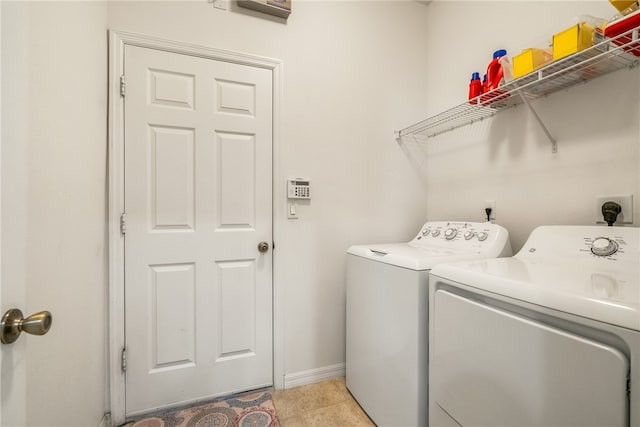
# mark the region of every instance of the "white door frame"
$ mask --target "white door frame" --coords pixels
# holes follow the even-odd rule
[[[2,193],[1,189],[2,185],[2,175],[1,170],[2,156],[2,152],[1,148],[0,149],[0,308],[4,307],[1,305],[2,287],[1,279],[2,263],[2,242],[1,235],[2,223],[1,219],[2,205]],[[2,141],[2,106],[1,108],[2,103],[0,101],[0,146],[1,147],[3,146]],[[1,385],[0,387],[0,425],[4,424],[3,423],[2,416],[2,398]],[[0,4],[0,33],[1,35],[2,19],[2,8]],[[1,42],[0,45],[0,66],[2,62],[2,55]],[[0,368],[2,365],[2,351],[0,351]],[[1,65],[0,67],[0,82],[2,81],[1,76],[2,78]],[[0,100],[2,99],[1,92],[2,94],[1,86],[0,84]],[[0,316],[4,313],[0,312]]]
[[[113,425],[119,425],[125,422],[125,378],[121,369],[121,355],[125,342],[124,280],[124,240],[121,235],[120,226],[120,218],[124,210],[124,100],[121,96],[120,79],[124,72],[124,50],[126,45],[136,46],[268,69],[272,71],[273,81],[273,232],[274,241],[278,240],[278,219],[284,217],[284,193],[282,181],[279,176],[280,104],[282,89],[282,61],[268,58],[216,49],[125,32],[109,30],[109,116],[108,120],[109,138],[108,144],[109,172],[108,182],[109,186],[108,230],[109,240],[109,347],[110,410]],[[276,279],[279,273],[277,258],[274,250],[273,273],[273,375],[274,387],[280,389],[284,387],[284,374],[283,299],[281,290]]]

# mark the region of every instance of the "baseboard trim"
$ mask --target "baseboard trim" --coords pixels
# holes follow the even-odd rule
[[[286,389],[317,382],[345,376],[345,364],[343,363],[328,366],[295,373],[287,374],[284,377],[284,388]]]
[[[99,425],[99,427],[112,427],[113,423],[112,425],[111,414],[109,413],[105,413]]]

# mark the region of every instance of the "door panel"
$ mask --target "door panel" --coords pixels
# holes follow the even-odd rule
[[[242,135],[218,132],[217,137],[219,181],[220,185],[218,193],[218,205],[220,209],[220,219],[219,228],[228,230],[251,229],[255,227],[256,200],[255,196],[256,190],[255,186],[256,180],[254,162],[247,159],[253,160],[256,155],[255,139],[253,135]]]
[[[195,361],[195,306],[194,302],[195,290],[195,267],[194,263],[184,264],[151,266],[151,300],[153,304],[151,311],[151,326],[153,356],[152,371],[169,367],[192,366]],[[174,314],[181,313],[180,317]]]
[[[513,313],[439,289],[434,297],[431,345],[429,399],[461,425],[506,426],[626,426],[628,419],[627,377],[629,370],[629,360],[623,353],[611,346]]]
[[[251,310],[246,310],[245,307],[251,307],[256,302],[255,276],[256,272],[256,265],[252,260],[246,261],[230,261],[217,263],[220,288],[220,293],[218,305],[218,310],[220,314],[218,335],[220,339],[220,352],[218,359],[233,357],[243,357],[255,355],[256,347],[256,331],[255,312]]]
[[[257,243],[272,241],[272,78],[269,70],[137,47],[127,46],[125,50],[125,73],[127,85],[125,100],[125,208],[127,215],[127,233],[125,237],[125,287],[127,364],[126,381],[126,414],[130,416],[156,409],[272,384],[272,252],[259,253]]]
[[[152,160],[150,182],[151,226],[153,230],[194,230],[195,181],[195,134],[193,129],[184,129],[155,126],[150,126],[150,156]]]

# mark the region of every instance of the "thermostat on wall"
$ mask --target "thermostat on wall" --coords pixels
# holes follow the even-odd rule
[[[291,179],[287,181],[288,199],[310,199],[310,181],[298,178],[296,179]]]

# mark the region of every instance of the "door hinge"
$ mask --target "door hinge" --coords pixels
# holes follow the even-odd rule
[[[121,354],[121,368],[122,372],[126,372],[127,368],[127,351],[126,347],[123,347]]]
[[[120,77],[120,94],[123,98],[125,95],[126,86],[125,81],[125,77],[126,76],[122,75]]]
[[[122,213],[120,219],[120,231],[122,236],[125,236],[126,234],[126,213]]]

